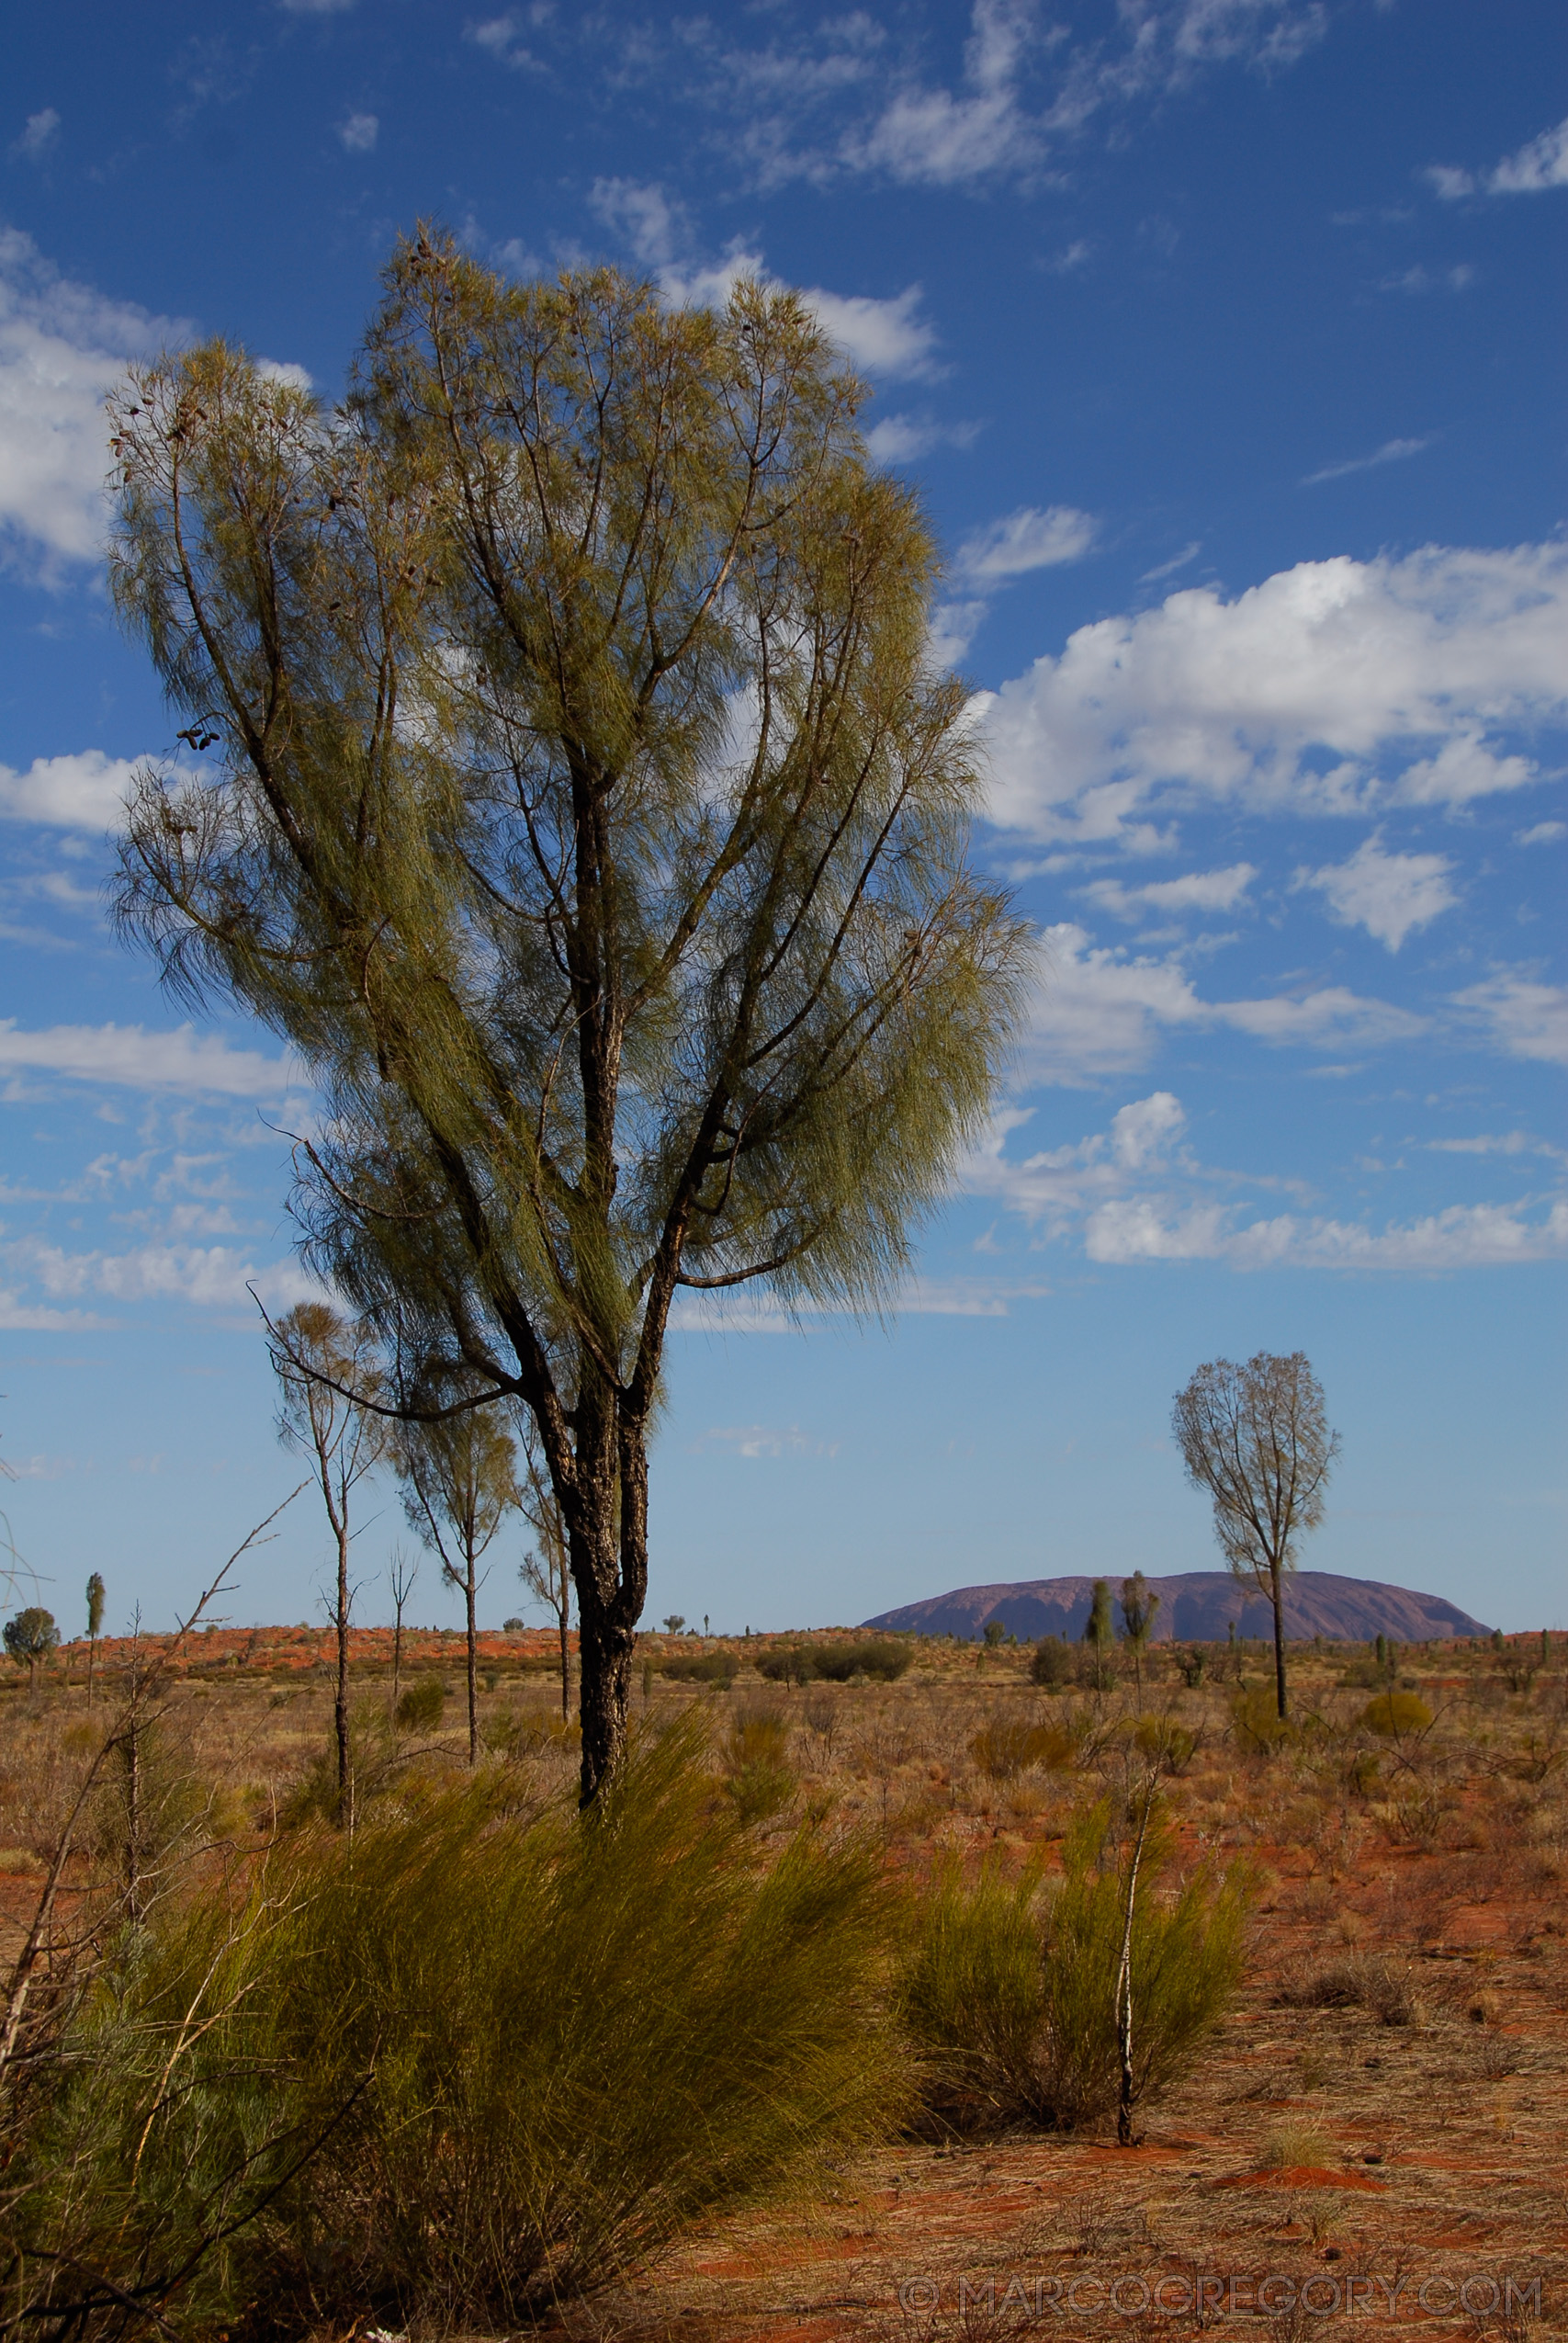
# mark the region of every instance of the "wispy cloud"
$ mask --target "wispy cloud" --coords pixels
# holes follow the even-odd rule
[[[1091,881],[1079,891],[1099,910],[1130,922],[1155,914],[1168,916],[1190,912],[1231,911],[1242,901],[1258,873],[1254,865],[1245,862],[1217,870],[1190,873],[1177,878],[1131,887],[1112,878]]]
[[[1148,584],[1159,582],[1187,567],[1202,550],[1202,540],[1191,540],[1180,552],[1140,575],[1137,581],[1138,584]]]
[[[1038,570],[1078,560],[1092,549],[1100,526],[1095,516],[1073,507],[1054,505],[1043,510],[1032,506],[1021,507],[966,538],[958,548],[953,569],[964,581],[978,584],[996,584]]]
[[[1514,972],[1504,972],[1453,995],[1454,1005],[1470,1019],[1481,1022],[1506,1054],[1520,1058],[1568,1066],[1568,987],[1551,986]]]
[[[74,1254],[31,1238],[0,1246],[0,1260],[43,1293],[51,1303],[92,1296],[123,1304],[172,1300],[205,1307],[247,1306],[252,1286],[273,1307],[317,1296],[321,1289],[292,1260],[259,1265],[232,1248],[147,1244],[117,1254],[96,1249]]]
[[[169,1032],[150,1032],[139,1025],[62,1025],[26,1032],[10,1020],[0,1020],[0,1073],[40,1074],[141,1091],[273,1100],[310,1086],[294,1060],[268,1058],[258,1051],[231,1048],[220,1036],[198,1034],[188,1024]]]
[[[42,161],[52,152],[58,141],[62,119],[54,108],[49,106],[28,117],[23,131],[12,144],[11,153],[16,158],[35,164]]]
[[[373,151],[378,141],[379,125],[378,116],[367,112],[351,112],[339,127],[338,137],[345,152],[352,153],[367,153]]]
[[[1479,175],[1465,169],[1444,165],[1432,166],[1424,175],[1441,199],[1454,201],[1480,193],[1495,195],[1535,194],[1568,185],[1568,119],[1532,140]]]
[[[1418,438],[1395,438],[1385,442],[1371,455],[1331,463],[1305,476],[1301,485],[1313,485],[1365,471],[1391,462],[1404,460],[1420,453],[1434,444],[1434,436]]]

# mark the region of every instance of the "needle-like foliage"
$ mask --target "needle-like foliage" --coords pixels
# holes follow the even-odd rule
[[[327,1093],[323,1135],[299,1150],[306,1252],[401,1353],[444,1356],[496,1402],[531,1409],[569,1534],[581,1628],[584,1795],[617,1760],[647,1566],[647,1443],[676,1296],[765,1277],[786,1306],[830,1300],[874,1310],[893,1296],[917,1226],[986,1115],[1025,968],[1023,927],[966,859],[979,776],[961,685],[933,673],[927,647],[936,556],[912,492],[870,465],[855,418],[863,393],[799,300],[742,282],[725,311],[675,310],[611,270],[513,285],[424,233],[399,248],[341,414],[216,343],[143,369],[113,403],[120,496],[111,577],[121,613],[146,641],[210,778],[142,775],[129,812],[119,915],[186,998],[237,1000],[288,1038]]]

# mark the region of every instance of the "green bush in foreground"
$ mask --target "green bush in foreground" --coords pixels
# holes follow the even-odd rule
[[[1064,2129],[1103,2113],[1115,2104],[1120,2073],[1115,1999],[1126,1908],[1126,1851],[1112,1844],[1111,1806],[1104,1802],[1078,1820],[1064,1845],[1066,1877],[1048,1898],[1036,1869],[1008,1881],[992,1862],[967,1883],[956,1862],[940,1875],[931,1895],[913,1908],[897,1989],[899,2015],[925,2064],[927,2109],[942,2125],[966,2130],[1017,2119]],[[1170,2086],[1225,2008],[1240,1979],[1248,1886],[1246,1873],[1235,1865],[1222,1879],[1201,1868],[1168,1895],[1161,1890],[1171,1851],[1157,1823],[1145,1842],[1134,1900],[1132,1943],[1134,2102]]]
[[[1433,1724],[1433,1711],[1417,1693],[1390,1690],[1378,1694],[1362,1711],[1359,1720],[1361,1726],[1382,1737],[1396,1739],[1410,1737],[1427,1730]]]
[[[324,1833],[290,1848],[244,1897],[210,1894],[137,1946],[94,1999],[71,2047],[71,2082],[34,2149],[23,2212],[29,2242],[101,2271],[125,2292],[161,2288],[189,2264],[171,2303],[186,2319],[340,2317],[518,2324],[556,2296],[601,2284],[699,2218],[781,2185],[887,2131],[906,2111],[901,2054],[879,2007],[889,1895],[872,1851],[801,1834],[769,1868],[756,1864],[736,1823],[715,1820],[696,1730],[688,1722],[637,1752],[617,1789],[588,1818],[561,1805],[519,1819],[485,1779],[370,1819],[351,1841]]]

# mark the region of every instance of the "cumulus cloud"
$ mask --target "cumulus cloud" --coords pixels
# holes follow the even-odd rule
[[[903,182],[949,186],[993,175],[1029,172],[1044,153],[1043,126],[1026,113],[1020,102],[1019,77],[1029,51],[1038,38],[1035,12],[1022,0],[977,0],[964,52],[962,93],[909,83],[897,91],[874,120],[845,139],[840,158],[853,169],[883,172]]]
[[[521,28],[515,13],[508,13],[469,23],[465,28],[464,37],[501,64],[516,71],[536,70],[540,62],[521,38]]]
[[[125,797],[138,764],[135,760],[111,758],[96,750],[38,759],[23,773],[0,764],[0,818],[30,821],[47,826],[101,832],[119,828]]]
[[[1053,505],[1047,508],[1021,507],[973,535],[960,546],[953,567],[965,582],[985,585],[996,584],[1045,567],[1068,563],[1082,558],[1092,546],[1100,526],[1094,516],[1071,507]]]
[[[0,1020],[0,1074],[40,1074],[145,1091],[257,1099],[276,1098],[310,1085],[295,1062],[231,1047],[220,1036],[198,1034],[188,1024],[168,1032],[150,1032],[139,1025],[60,1025],[34,1031],[22,1030],[11,1020]]]
[[[1063,651],[976,702],[990,752],[992,821],[1042,840],[1134,841],[1153,813],[1215,801],[1249,811],[1352,815],[1398,802],[1455,806],[1534,780],[1537,764],[1497,735],[1562,724],[1568,708],[1568,548],[1551,543],[1496,552],[1430,548],[1403,560],[1307,561],[1226,601],[1213,587],[1185,588],[1145,613],[1100,620],[1075,631]]]
[[[1355,1049],[1388,1046],[1425,1031],[1425,1020],[1410,1012],[1337,986],[1296,994],[1215,1002],[1200,997],[1177,954],[1157,956],[1096,945],[1082,926],[1064,922],[1046,929],[1023,1063],[1032,1079],[1077,1085],[1148,1065],[1165,1030],[1229,1028],[1269,1045],[1319,1049]]]
[[[1118,1109],[1107,1129],[1030,1156],[1009,1156],[1008,1141],[1032,1118],[1018,1111],[998,1118],[990,1138],[964,1166],[964,1184],[971,1194],[991,1196],[1032,1225],[1038,1243],[1069,1242],[1098,1263],[1125,1265],[1161,1262],[1216,1261],[1241,1269],[1286,1267],[1421,1272],[1540,1261],[1568,1254],[1568,1204],[1560,1199],[1448,1206],[1425,1217],[1380,1227],[1298,1211],[1260,1215],[1256,1206],[1215,1198],[1215,1187],[1235,1188],[1235,1175],[1207,1170],[1186,1145],[1186,1115],[1175,1094],[1161,1091]]]
[[[344,151],[353,153],[369,153],[375,149],[378,135],[378,119],[374,113],[352,111],[339,127],[338,135]]]
[[[1568,988],[1547,985],[1514,973],[1503,973],[1453,995],[1454,1004],[1469,1022],[1479,1022],[1506,1054],[1521,1058],[1568,1066]]]
[[[0,537],[34,569],[53,576],[66,565],[97,559],[105,526],[104,484],[109,463],[101,399],[128,362],[183,338],[185,328],[62,277],[21,232],[0,228]]]
[[[1454,166],[1434,166],[1425,175],[1440,198],[1452,201],[1480,192],[1500,195],[1538,193],[1568,185],[1568,119],[1537,137],[1480,175]]]
[[[1407,935],[1455,906],[1461,899],[1450,882],[1453,866],[1447,855],[1384,853],[1377,835],[1367,840],[1346,862],[1299,873],[1294,885],[1323,892],[1334,918],[1341,924],[1362,927],[1392,953],[1398,950]]]
[[[976,423],[942,424],[930,417],[896,413],[882,418],[866,432],[866,446],[874,461],[889,467],[912,462],[943,446],[964,448],[971,446],[980,428]]]

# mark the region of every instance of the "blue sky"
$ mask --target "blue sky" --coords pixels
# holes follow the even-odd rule
[[[650,1607],[739,1628],[850,1618],[976,1579],[1205,1567],[1215,1549],[1167,1436],[1170,1395],[1204,1357],[1305,1348],[1345,1443],[1329,1516],[1304,1560],[1441,1592],[1503,1626],[1566,1624],[1562,1432],[1568,1005],[1561,905],[1568,863],[1563,227],[1568,215],[1568,39],[1544,0],[1145,0],[722,9],[441,6],[417,0],[174,6],[33,10],[9,32],[0,181],[0,1427],[15,1538],[69,1628],[92,1568],[109,1582],[109,1619],[164,1621],[288,1484],[248,1280],[271,1302],[294,1296],[282,1126],[310,1105],[270,1039],[237,1023],[186,1026],[103,916],[117,802],[133,764],[176,747],[149,671],[117,634],[101,586],[102,390],[129,357],[218,332],[335,394],[396,232],[434,216],[497,267],[522,274],[603,257],[653,277],[671,301],[715,298],[745,268],[801,286],[873,384],[873,451],[918,481],[949,556],[938,643],[973,681],[991,771],[980,853],[1041,924],[1040,983],[1007,1100],[937,1224],[896,1324],[781,1326],[761,1296],[675,1335],[655,1469]],[[325,1542],[305,1498],[241,1572],[235,1618],[313,1618]],[[391,1489],[368,1500],[358,1550],[367,1618],[401,1517]],[[510,1553],[484,1591],[493,1622],[519,1605]],[[455,1622],[428,1566],[415,1609]]]

